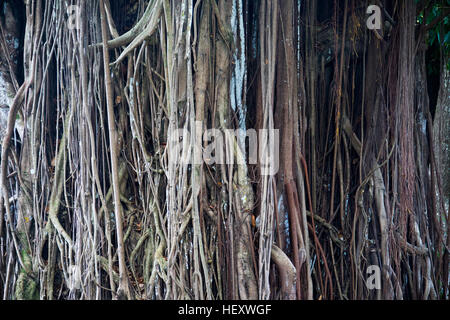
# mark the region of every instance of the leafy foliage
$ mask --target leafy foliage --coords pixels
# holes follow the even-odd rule
[[[420,12],[416,21],[420,24],[430,25],[434,21],[440,17],[443,16],[440,21],[431,27],[428,31],[428,43],[431,47],[436,44],[443,49],[444,56],[448,57],[450,52],[450,16],[444,16],[450,6],[450,0],[446,0],[445,4],[436,3],[432,5],[432,7],[428,14],[425,13],[425,9]],[[439,70],[433,70],[440,67],[437,65],[432,64],[428,67],[431,68],[432,73],[439,73]],[[447,63],[447,67],[450,71],[450,59]]]

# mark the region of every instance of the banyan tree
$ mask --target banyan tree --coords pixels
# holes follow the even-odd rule
[[[0,129],[1,143],[0,200],[0,294],[3,299],[309,299],[330,300],[367,299],[449,299],[449,257],[450,29],[449,0],[88,0],[4,0],[0,2]]]

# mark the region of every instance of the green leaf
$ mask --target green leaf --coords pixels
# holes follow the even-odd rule
[[[447,45],[450,44],[450,30],[445,36],[443,42],[444,46],[446,43]]]

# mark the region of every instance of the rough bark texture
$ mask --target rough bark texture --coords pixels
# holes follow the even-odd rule
[[[3,299],[449,299],[449,120],[450,91],[447,42],[432,44],[429,37],[436,31],[443,40],[449,26],[443,2],[390,0],[377,1],[382,13],[381,30],[368,29],[365,3],[357,0],[292,1],[254,0],[72,0],[5,0],[0,10],[0,127],[1,149],[0,202],[0,292]],[[372,289],[368,272],[380,269],[381,287]],[[429,72],[437,60],[441,70]]]

